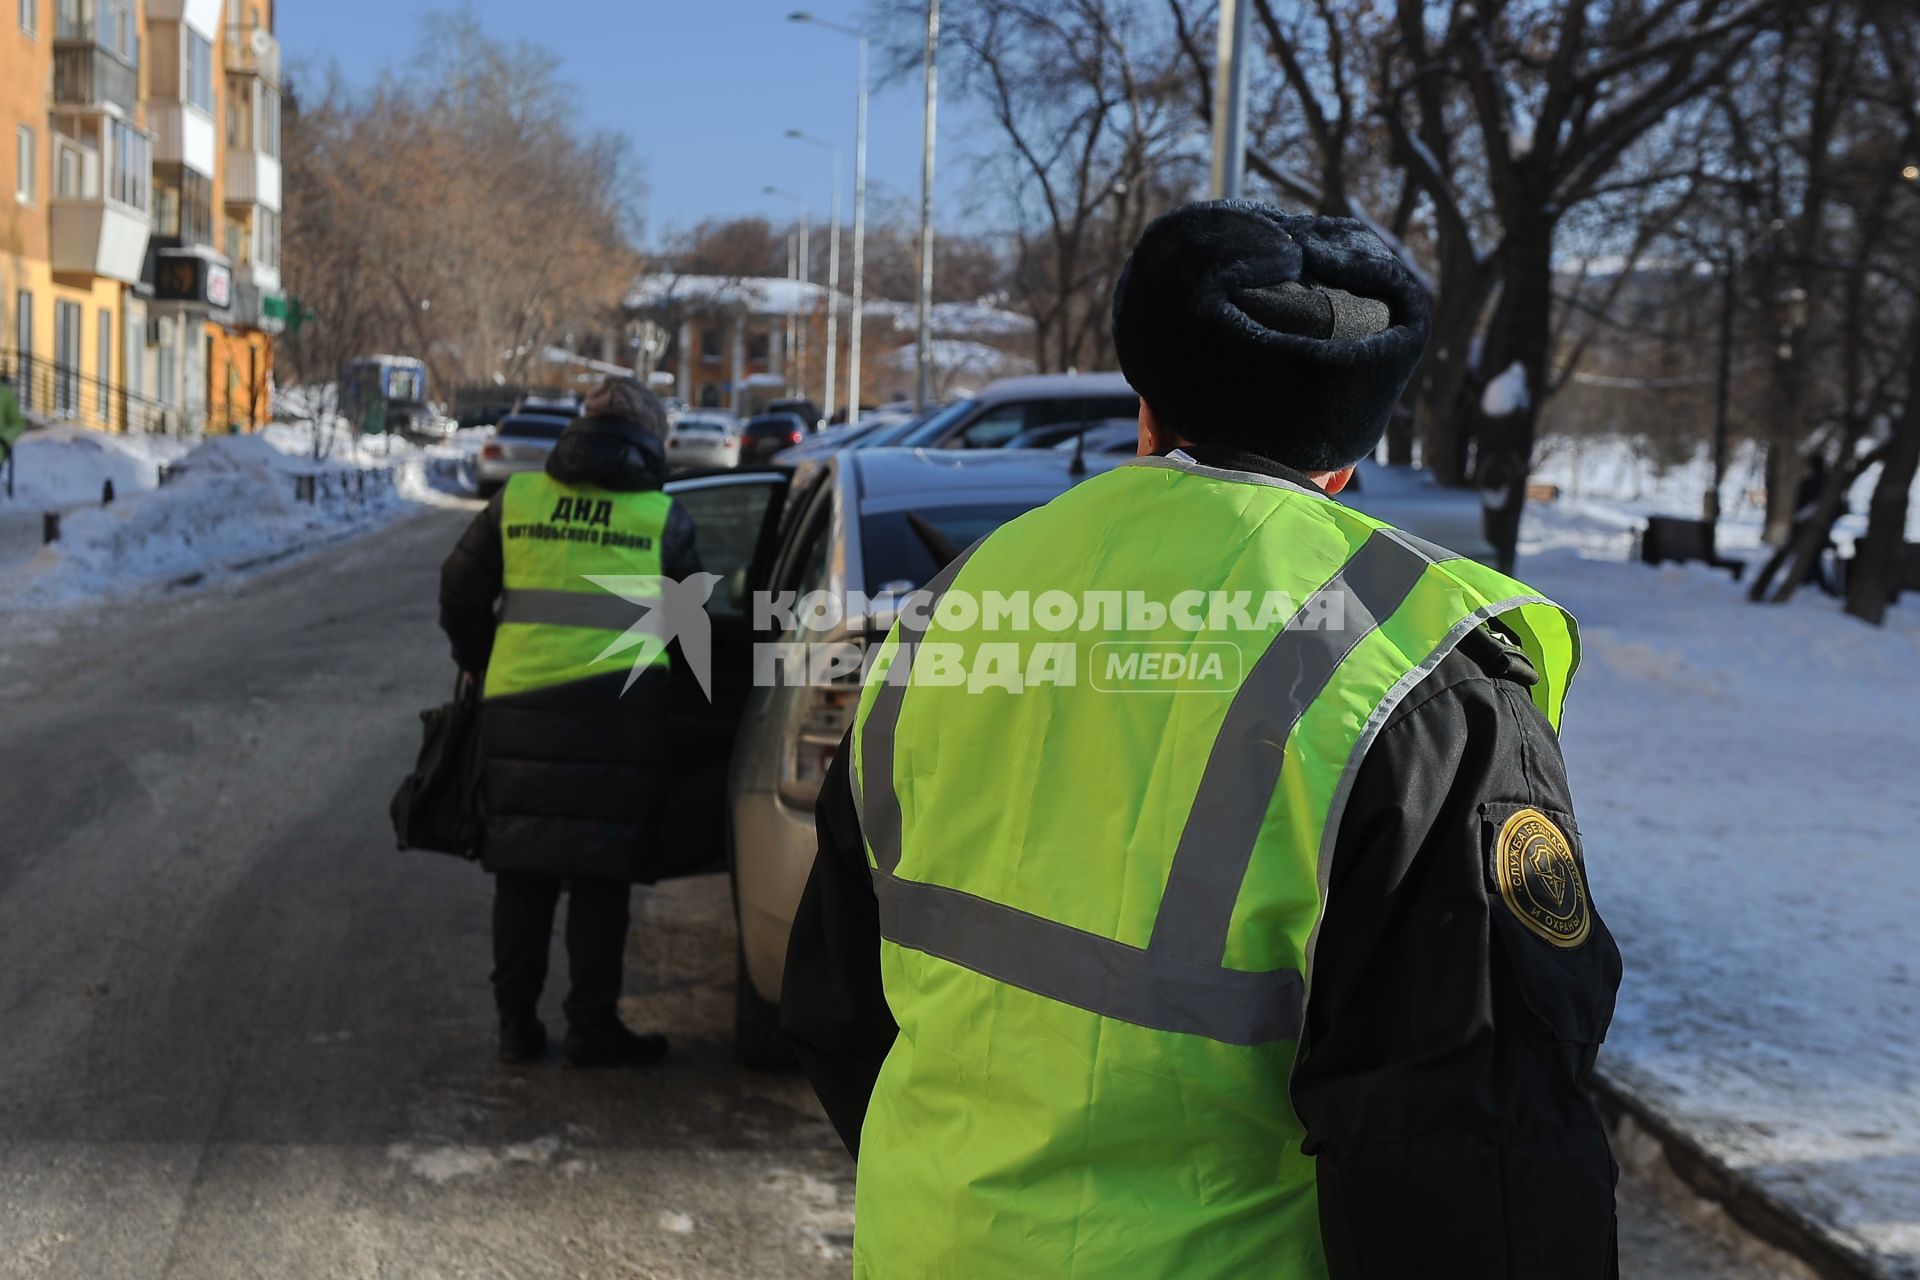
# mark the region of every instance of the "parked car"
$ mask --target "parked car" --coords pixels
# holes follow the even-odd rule
[[[900,447],[908,436],[927,420],[928,415],[918,415],[883,425],[842,446],[847,449],[862,450],[876,448]],[[866,425],[863,418],[860,426]]]
[[[914,422],[913,414],[876,413],[851,426],[846,425],[832,426],[815,433],[777,454],[775,459],[776,465],[791,465],[803,458],[825,455],[852,446],[875,433]]]
[[[481,448],[474,464],[473,472],[478,492],[484,497],[492,496],[513,474],[542,469],[555,444],[573,418],[557,413],[518,412],[504,417],[496,424],[493,434]]]
[[[522,397],[514,406],[513,413],[520,413],[563,416],[571,420],[584,413],[584,397],[578,394],[563,392],[533,392]]]
[[[1111,419],[1086,423],[1051,424],[1024,432],[1008,444],[1009,448],[1055,448],[1070,451],[1079,449],[1087,453],[1137,453],[1139,426],[1137,418]]]
[[[816,404],[809,398],[796,397],[771,400],[761,411],[762,415],[789,413],[801,419],[805,430],[810,433],[820,429],[822,422],[822,416]]]
[[[808,429],[802,419],[790,413],[762,414],[748,420],[743,429],[740,461],[744,465],[766,462],[776,454],[807,439]]]
[[[1057,425],[1068,432],[1086,423],[1138,417],[1139,398],[1119,373],[1042,375],[1005,379],[991,384],[974,397],[957,402],[931,417],[899,443],[926,448],[997,449],[1039,429]]]
[[[683,414],[672,426],[666,444],[668,465],[675,470],[731,468],[739,465],[741,453],[740,424],[730,417],[708,414]]]

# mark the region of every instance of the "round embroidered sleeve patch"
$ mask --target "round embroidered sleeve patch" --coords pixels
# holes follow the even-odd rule
[[[1538,810],[1528,808],[1516,812],[1501,825],[1497,838],[1495,854],[1497,883],[1505,905],[1532,931],[1560,949],[1577,948],[1587,940],[1592,926],[1586,887],[1569,842],[1557,825]]]

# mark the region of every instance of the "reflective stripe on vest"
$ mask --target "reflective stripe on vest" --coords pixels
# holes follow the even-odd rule
[[[620,492],[562,483],[543,473],[524,473],[510,478],[502,499],[503,594],[494,647],[485,682],[485,695],[498,697],[556,686],[596,675],[630,671],[639,652],[648,665],[665,666],[669,660],[663,646],[651,652],[617,644],[647,614],[644,605],[625,596],[645,597],[649,580],[661,574],[661,541],[673,500],[660,491]],[[595,583],[595,578],[626,578],[624,596]]]
[[[883,984],[901,1032],[882,1070],[862,1138],[856,1265],[858,1274],[945,1274],[964,1256],[975,1274],[1104,1274],[1321,1275],[1311,1167],[1285,1091],[1305,1012],[1333,841],[1355,771],[1392,711],[1473,627],[1499,616],[1543,675],[1532,695],[1556,727],[1579,647],[1571,618],[1520,583],[1289,483],[1155,458],[1096,477],[979,542],[926,587],[920,607],[903,610],[864,687],[853,739],[855,791],[881,915]],[[1107,693],[1076,686],[975,689],[914,677],[927,645],[949,645],[971,658],[992,634],[929,606],[949,592],[1110,593],[1158,586],[1161,601],[1178,591],[1276,590],[1296,604],[1291,613],[1229,641],[1243,664],[1228,688]],[[1114,636],[1034,634],[1012,638],[1073,642],[1080,659]],[[1217,640],[1167,628],[1144,641],[1188,646]],[[1345,613],[1337,629],[1315,624],[1336,599]]]

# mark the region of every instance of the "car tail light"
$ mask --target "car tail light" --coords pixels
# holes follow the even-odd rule
[[[723,447],[733,447],[736,443],[736,438],[732,436],[727,436],[723,438]]]
[[[490,460],[500,460],[504,456],[502,448],[498,445],[489,443],[481,449],[481,457]]]
[[[782,799],[798,807],[811,808],[857,709],[861,686],[857,681],[808,688],[804,692],[799,721],[789,748],[781,785]]]
[[[796,430],[790,434],[790,441],[794,444],[799,444],[803,442],[804,437],[803,432]]]
[[[668,444],[669,448],[676,448],[681,447],[682,442],[679,438],[675,437],[669,439]]]

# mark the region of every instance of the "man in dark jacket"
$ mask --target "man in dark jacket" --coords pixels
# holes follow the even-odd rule
[[[465,678],[484,683],[482,795],[486,816],[480,859],[495,876],[493,985],[500,1018],[500,1060],[523,1064],[543,1057],[547,1034],[535,1011],[545,978],[557,899],[564,885],[570,891],[566,936],[571,982],[563,1056],[569,1066],[638,1065],[664,1056],[668,1044],[660,1034],[635,1035],[618,1020],[631,882],[651,880],[658,817],[673,751],[665,723],[672,689],[667,652],[622,642],[644,611],[590,580],[599,577],[685,580],[700,571],[693,527],[686,511],[663,494],[665,414],[657,399],[636,381],[609,379],[559,439],[542,473],[515,475],[471,525],[442,568],[441,623]]]
[[[1145,696],[1117,710],[1104,764],[1077,772],[1063,750],[1082,691],[1062,694],[1052,720],[1006,702],[1024,737],[967,741],[981,726],[913,720],[917,684],[883,712],[884,692],[872,698],[872,736],[843,742],[817,804],[818,856],[792,928],[782,1015],[832,1123],[862,1164],[859,1206],[870,1255],[856,1234],[856,1274],[887,1274],[927,1236],[972,1258],[971,1274],[1057,1273],[1062,1255],[1097,1275],[1109,1259],[1193,1222],[1184,1276],[1247,1274],[1218,1261],[1271,1242],[1261,1274],[1383,1280],[1432,1275],[1598,1280],[1616,1275],[1612,1156],[1586,1082],[1612,1013],[1620,955],[1591,901],[1558,735],[1532,694],[1568,675],[1565,647],[1528,643],[1478,609],[1425,659],[1408,651],[1406,677],[1349,713],[1363,726],[1345,763],[1281,742],[1327,672],[1283,661],[1267,685],[1246,681],[1245,737],[1130,743],[1126,725],[1154,714]],[[1373,446],[1425,340],[1425,300],[1387,251],[1358,225],[1233,202],[1181,210],[1149,228],[1120,283],[1114,315],[1119,362],[1143,398],[1141,462],[1162,484],[1097,477],[1066,498],[1092,509],[1097,487],[1145,494],[1107,538],[1126,545],[1166,493],[1198,493],[1188,510],[1223,528],[1277,486],[1291,496],[1241,540],[1186,556],[1325,556],[1321,528],[1345,527],[1324,504]],[[1217,968],[1218,936],[1199,966],[1155,962],[1188,917],[1169,910],[1194,832],[1197,867],[1235,849],[1235,808],[1204,801],[1250,788],[1256,856],[1212,896],[1187,894],[1231,941],[1320,900],[1302,985],[1277,983],[1255,1022],[1297,1029],[1298,1048],[1268,1058],[1274,1034],[1206,1030],[1259,966]],[[1287,847],[1290,806],[1330,767],[1350,782],[1319,846],[1320,883],[1227,921],[1238,895],[1261,891],[1261,853]],[[1131,867],[1130,894],[1160,898],[1150,937],[1121,944],[1034,910],[1053,877],[1058,900],[1094,919],[1103,886]],[[1075,549],[1052,573],[1155,571],[1184,533],[1176,525],[1141,559]],[[1389,531],[1376,548],[1426,573],[1486,580],[1443,552]],[[1303,1223],[1241,1169],[1297,1178],[1301,1153],[1311,1157]],[[1009,525],[967,554],[1007,574]],[[1197,756],[1207,769],[1183,831],[1179,779]],[[1099,1129],[1048,1112],[1079,1100],[1120,1120]],[[906,734],[933,769],[893,772]],[[1378,575],[1356,555],[1345,574],[1357,598]],[[1341,653],[1331,676],[1352,697],[1366,692]],[[1275,767],[1286,769],[1272,823],[1259,823]],[[973,1134],[914,1153],[899,1136]],[[1102,784],[1131,758],[1148,761],[1112,795]],[[1164,1052],[1134,1061],[1126,1050],[1156,1031]],[[980,833],[1044,832],[1007,848]],[[1259,1149],[1242,1165],[1227,1158],[1248,1133]],[[1245,1064],[1242,1074],[1199,1075],[1206,1062]],[[1029,1258],[1058,1241],[1049,1271]],[[1267,1147],[1270,1130],[1300,1135]]]

